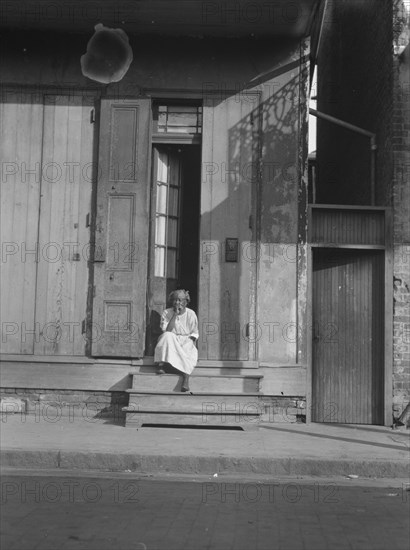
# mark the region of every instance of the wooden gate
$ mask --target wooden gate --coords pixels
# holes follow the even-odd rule
[[[312,420],[318,422],[329,422],[375,424],[383,424],[384,322],[384,250],[362,250],[327,248],[319,248],[313,251],[313,269],[312,306],[313,313],[312,380]]]

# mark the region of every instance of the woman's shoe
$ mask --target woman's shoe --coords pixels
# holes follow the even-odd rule
[[[163,367],[164,365],[163,363],[159,363],[157,370],[157,374],[160,375],[165,374],[165,371]]]

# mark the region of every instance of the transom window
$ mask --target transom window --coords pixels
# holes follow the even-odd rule
[[[202,106],[196,105],[160,104],[159,104],[154,106],[154,133],[163,134],[185,134],[190,135],[201,134],[202,130]]]

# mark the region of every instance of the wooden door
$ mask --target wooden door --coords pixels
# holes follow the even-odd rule
[[[148,172],[150,133],[150,100],[116,100],[104,99],[101,104],[99,157],[99,171],[95,231],[93,315],[92,326],[92,356],[141,357],[144,352],[149,213],[148,196],[149,185]]]
[[[180,155],[173,148],[159,145],[153,148],[153,176],[151,196],[151,233],[148,304],[147,337],[146,355],[153,355],[158,337],[162,332],[160,328],[160,315],[167,306],[167,298],[170,292],[175,289],[179,275],[179,260],[180,252],[179,248],[180,236],[182,181],[182,171]]]
[[[93,152],[94,125],[91,118],[94,100],[82,95],[64,96],[46,95],[44,99],[44,111],[42,155],[40,214],[38,233],[39,250],[35,302],[35,319],[39,334],[33,350],[36,355],[85,355],[86,347],[85,322],[87,315],[87,298],[89,279],[91,199],[94,173]]]
[[[1,188],[1,235],[2,251],[0,316],[2,327],[1,352],[11,354],[30,354],[34,353],[35,327],[35,298],[37,263],[38,231],[42,146],[43,111],[43,102],[31,104],[26,101],[27,96],[23,93],[15,93],[4,90],[0,108],[0,156],[2,165]]]
[[[84,355],[86,344],[83,332],[86,310],[88,284],[89,236],[86,217],[91,211],[93,148],[93,126],[90,117],[94,99],[77,95],[37,95],[38,101],[28,102],[30,94],[6,92],[1,107],[1,156],[3,164],[1,228],[1,240],[5,254],[2,267],[1,321],[6,332],[2,339],[2,353],[46,355]]]
[[[384,257],[383,251],[327,249],[315,249],[313,253],[313,299],[312,394],[312,420],[318,422],[327,422],[377,424],[383,424],[383,369],[384,347]]]

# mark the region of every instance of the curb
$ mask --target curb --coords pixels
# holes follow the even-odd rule
[[[291,475],[317,476],[318,477],[356,475],[362,478],[408,478],[410,474],[410,465],[408,461],[386,461],[328,460],[284,458],[246,457],[241,458],[221,456],[187,456],[128,454],[120,454],[99,452],[59,451],[2,450],[0,458],[1,467],[32,469],[93,470],[119,472],[189,474],[212,474],[219,473],[234,474],[287,476]]]

